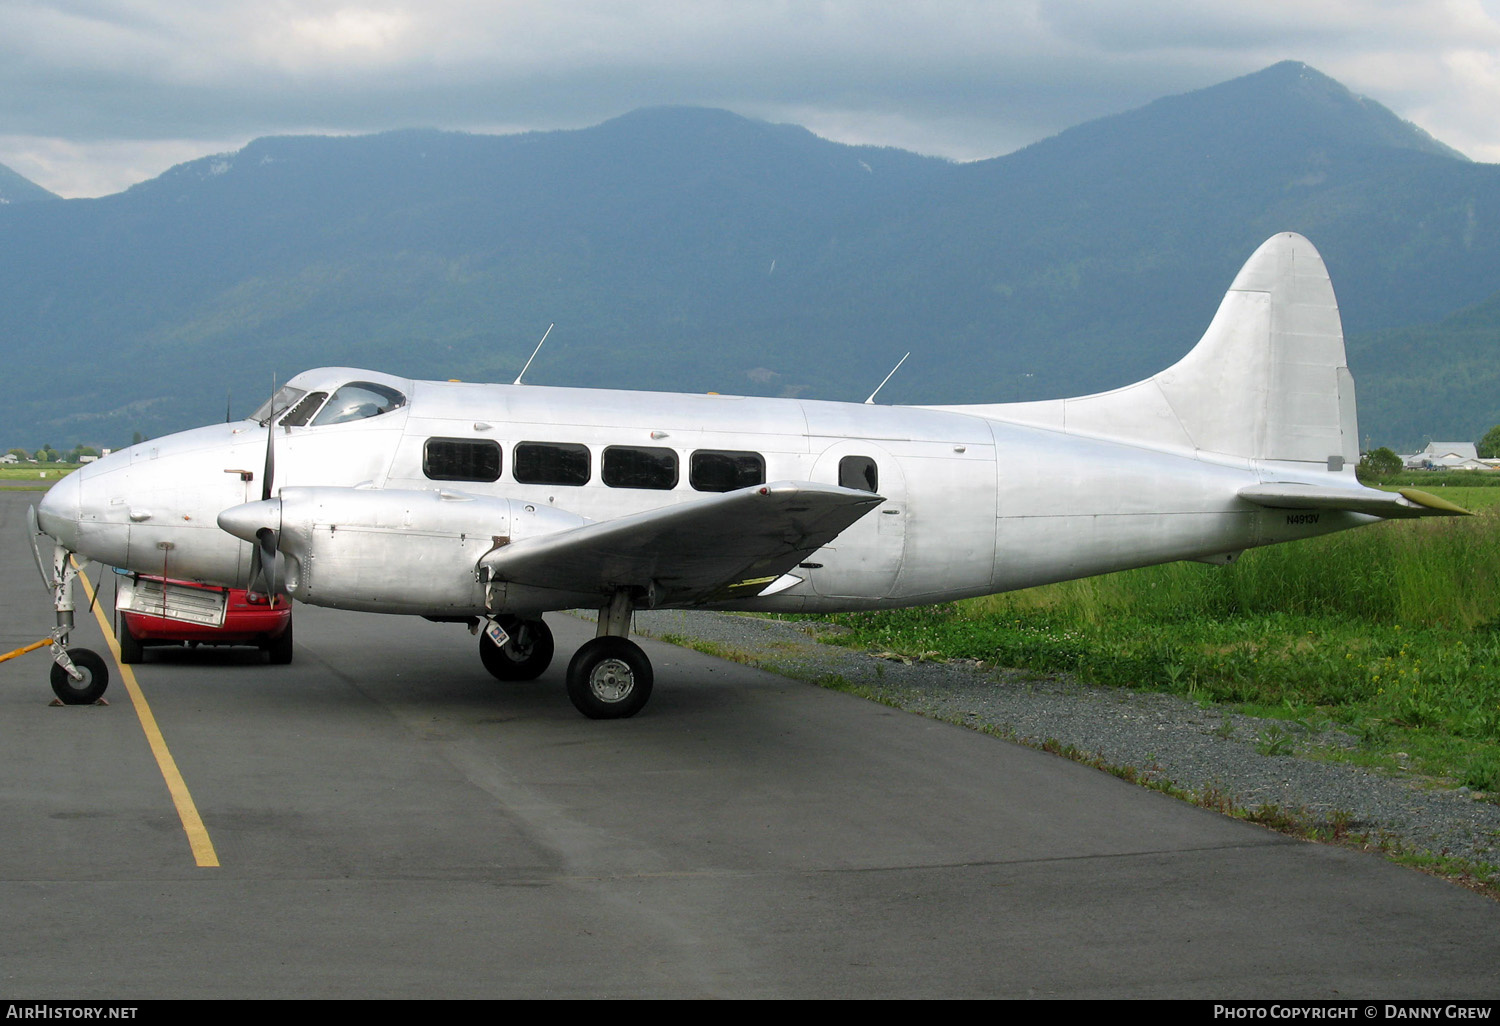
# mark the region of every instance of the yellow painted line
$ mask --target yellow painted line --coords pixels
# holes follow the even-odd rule
[[[218,867],[220,863],[205,826],[131,667],[121,662],[118,642],[110,622],[101,605],[94,602],[94,588],[81,569],[79,575],[131,700],[148,742],[171,796],[188,839],[197,867]]]

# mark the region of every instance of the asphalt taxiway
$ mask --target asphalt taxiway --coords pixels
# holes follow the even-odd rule
[[[566,660],[594,625],[566,616],[548,617],[558,637],[558,661],[537,683],[498,684],[479,665],[476,639],[451,624],[297,607],[295,663],[271,667],[250,650],[159,651],[134,668],[138,701],[115,671],[106,706],[52,707],[44,651],[0,664],[0,991],[6,998],[299,997],[915,997],[1494,998],[1500,995],[1500,903],[1370,856],[1291,839],[1184,804],[1057,757],[656,642],[643,642],[656,667],[656,696],[636,719],[593,723],[575,713],[561,686]],[[24,539],[24,509],[38,493],[0,494],[0,653],[44,636],[53,615]],[[106,652],[107,642],[81,595],[75,643]],[[175,796],[142,721],[148,715],[182,783]]]

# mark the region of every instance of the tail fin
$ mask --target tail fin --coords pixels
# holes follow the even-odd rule
[[[997,419],[1153,447],[1180,448],[1253,460],[1320,464],[1333,471],[1351,467],[1358,457],[1354,386],[1346,361],[1340,317],[1326,267],[1312,244],[1298,234],[1282,233],[1263,243],[1239,272],[1200,342],[1175,365],[1148,379],[1113,391],[1064,400],[961,408]]]

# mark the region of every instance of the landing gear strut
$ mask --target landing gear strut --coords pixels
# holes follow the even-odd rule
[[[72,552],[60,544],[54,544],[50,576],[43,564],[39,549],[35,549],[38,566],[52,591],[56,616],[56,625],[50,635],[50,645],[54,660],[50,675],[51,688],[64,705],[81,705],[95,703],[101,699],[109,684],[109,673],[106,662],[92,650],[68,647],[68,640],[74,625],[73,582],[79,571],[71,560]],[[35,513],[32,509],[33,543],[39,534],[35,525]]]
[[[633,610],[630,593],[622,589],[614,593],[610,605],[600,610],[598,635],[578,649],[567,670],[567,686],[570,699],[580,712],[592,719],[628,718],[639,712],[650,698],[654,677],[650,661],[642,649],[627,638]]]

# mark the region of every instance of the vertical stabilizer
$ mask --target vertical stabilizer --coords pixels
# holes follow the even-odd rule
[[[1154,447],[1180,448],[1238,458],[1318,464],[1337,470],[1358,459],[1354,388],[1346,361],[1340,317],[1327,269],[1313,245],[1300,235],[1283,232],[1261,245],[1237,275],[1201,341],[1176,364],[1151,378],[1120,389],[1072,399],[963,408],[998,419]]]
[[[1200,343],[1178,363],[1152,379],[1179,418],[1196,449],[1262,460],[1327,463],[1331,456],[1351,464],[1358,459],[1353,380],[1348,369],[1337,303],[1324,262],[1308,240],[1289,232],[1273,237],[1260,247],[1237,276]]]

